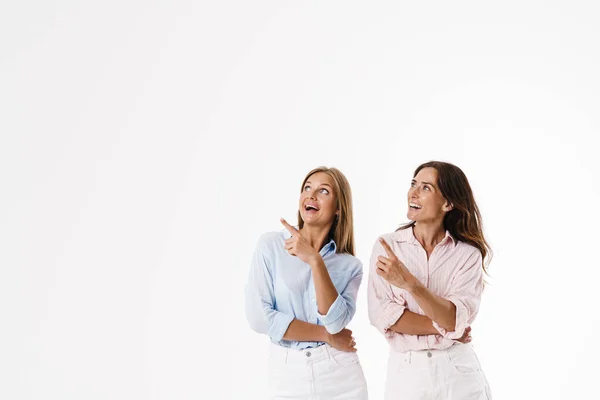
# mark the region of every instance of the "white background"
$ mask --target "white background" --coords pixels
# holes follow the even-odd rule
[[[597,142],[600,120],[600,27],[596,2],[516,1],[488,2],[375,2],[205,1],[169,2],[128,0],[101,2],[53,1],[4,1],[0,14],[0,399],[264,399],[267,338],[250,331],[243,314],[243,290],[253,249],[261,233],[280,229],[279,216],[294,221],[300,184],[306,172],[319,165],[339,167],[347,176],[354,192],[357,256],[367,264],[375,238],[405,222],[405,195],[415,166],[432,159],[454,162],[468,175],[484,218],[485,231],[495,252],[479,316],[473,327],[474,344],[496,399],[595,399],[599,357],[598,244],[599,204]],[[365,284],[360,289],[357,314],[350,326],[354,331],[372,399],[382,398],[388,344],[367,321]]]

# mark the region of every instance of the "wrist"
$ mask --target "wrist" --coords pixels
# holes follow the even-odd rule
[[[308,264],[312,267],[316,267],[321,261],[322,263],[322,258],[320,254],[318,252],[313,255],[311,255],[308,259]]]
[[[323,342],[328,343],[329,345],[331,335],[330,334],[325,328],[324,326],[320,326],[320,341]]]
[[[407,284],[405,288],[411,295],[419,293],[424,287],[422,283],[418,280],[418,279],[414,278],[409,282],[407,282]]]

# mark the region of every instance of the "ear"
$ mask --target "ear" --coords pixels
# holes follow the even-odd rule
[[[443,208],[444,211],[447,212],[448,212],[455,208],[454,207],[452,203],[446,202],[446,203]]]

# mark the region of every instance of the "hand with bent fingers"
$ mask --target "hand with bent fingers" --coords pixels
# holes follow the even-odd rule
[[[339,332],[335,334],[328,334],[328,337],[326,341],[329,345],[341,351],[350,352],[357,352],[356,344],[352,335],[352,331],[348,329],[344,328]]]
[[[378,257],[376,273],[379,275],[391,284],[399,288],[407,290],[416,285],[419,281],[410,272],[402,262],[398,259],[393,251],[384,239],[380,238],[379,240],[385,251],[388,257],[380,256]]]
[[[307,263],[316,258],[320,257],[320,253],[315,249],[302,237],[297,229],[289,224],[285,219],[281,218],[281,222],[288,231],[292,236],[285,241],[285,248],[291,256],[295,256]]]
[[[472,339],[470,332],[471,332],[471,327],[467,327],[463,335],[460,339],[455,339],[458,341],[465,344],[470,343]]]

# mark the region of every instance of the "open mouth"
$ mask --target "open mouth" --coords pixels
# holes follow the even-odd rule
[[[319,209],[316,205],[308,204],[306,204],[304,208],[307,213],[315,213],[320,210]]]
[[[411,203],[413,202],[409,203],[409,208],[415,210],[419,210],[423,207],[422,206],[415,203]]]

